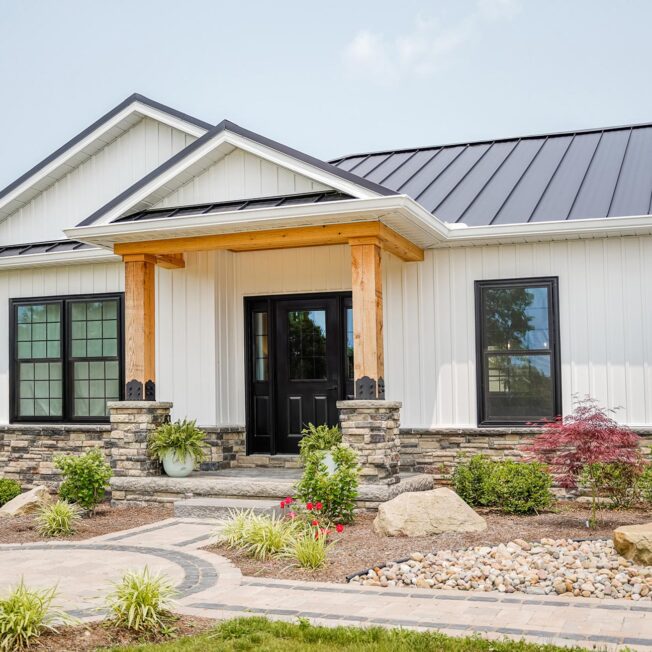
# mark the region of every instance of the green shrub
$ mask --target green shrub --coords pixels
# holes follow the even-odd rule
[[[355,503],[358,493],[358,478],[360,470],[355,451],[345,444],[340,443],[330,448],[336,470],[330,474],[324,462],[326,451],[317,449],[313,450],[304,456],[304,468],[302,477],[297,486],[297,496],[305,502],[321,502],[324,507],[323,515],[332,522],[343,523],[349,523],[353,521]]]
[[[167,634],[171,632],[171,623],[176,619],[171,610],[171,605],[175,590],[170,581],[162,574],[153,575],[146,566],[142,571],[129,571],[122,577],[121,581],[115,584],[112,592],[107,596],[106,603],[110,614],[109,620],[114,626],[138,632],[157,633]]]
[[[490,506],[492,497],[488,495],[488,483],[494,464],[490,459],[483,455],[477,454],[468,459],[462,457],[458,458],[458,462],[452,477],[453,486],[457,494],[466,502],[472,506]]]
[[[325,563],[328,549],[332,544],[328,543],[327,536],[318,536],[318,532],[310,532],[308,531],[296,539],[286,554],[295,559],[300,566],[307,569],[314,570],[321,568]]]
[[[592,496],[607,498],[609,507],[614,509],[629,508],[639,500],[639,478],[643,470],[640,464],[633,464],[622,462],[600,463],[587,464],[582,471],[579,480],[580,485],[589,488]]]
[[[54,458],[55,467],[62,471],[63,481],[59,489],[59,495],[64,500],[78,504],[82,508],[94,513],[96,507],[104,498],[112,472],[109,464],[105,460],[100,448],[95,448],[82,455],[59,455]]]
[[[502,512],[521,514],[535,513],[549,507],[554,501],[551,491],[552,478],[544,464],[534,462],[497,461],[491,464],[491,471],[487,483],[487,495],[491,505],[498,507]]]
[[[162,424],[150,437],[148,441],[148,451],[151,457],[157,459],[162,462],[164,457],[169,453],[174,453],[174,457],[180,461],[184,461],[189,455],[194,458],[195,464],[199,464],[205,457],[204,448],[206,435],[201,429],[197,428],[195,419],[191,421],[183,419],[175,422]]]
[[[1,507],[20,494],[22,490],[20,484],[16,481],[12,479],[0,478],[0,507]]]
[[[342,433],[338,426],[330,427],[326,425],[315,426],[311,422],[306,429],[302,430],[303,437],[299,443],[300,454],[303,461],[305,462],[310,454],[317,450],[325,451],[329,450],[335,446],[342,443]]]
[[[553,503],[553,497],[551,491],[552,479],[545,465],[535,462],[497,461],[490,459],[486,456],[480,454],[459,462],[453,474],[453,483],[455,491],[471,506],[495,507],[507,513],[532,513],[548,507]]]
[[[69,503],[63,500],[60,500],[55,503],[41,507],[36,517],[37,529],[40,535],[46,537],[68,536],[74,534],[76,530],[76,525],[81,517],[81,510],[77,505]]]
[[[637,482],[638,490],[643,501],[649,504],[652,504],[652,464],[646,464]]]
[[[65,622],[69,620],[65,613],[53,608],[53,602],[56,596],[56,589],[29,590],[22,580],[6,598],[0,598],[0,651],[5,652],[12,652],[26,649],[46,630],[55,631],[52,623],[56,620]]]
[[[292,547],[295,541],[301,534],[305,525],[299,520],[291,520],[277,515],[257,514],[252,510],[232,511],[220,534],[221,537],[229,547],[242,550],[256,559],[263,561],[272,557],[280,555]]]

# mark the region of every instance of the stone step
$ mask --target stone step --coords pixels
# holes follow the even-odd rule
[[[190,498],[174,501],[174,513],[175,517],[194,518],[226,518],[232,510],[252,510],[256,513],[272,514],[281,512],[279,502],[274,500],[225,498]]]

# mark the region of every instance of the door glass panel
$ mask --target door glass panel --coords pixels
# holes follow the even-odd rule
[[[353,308],[347,308],[346,311],[345,356],[346,379],[352,381],[354,380],[354,360],[353,353],[354,349],[353,334]]]
[[[265,311],[253,312],[254,328],[254,375],[255,381],[262,382],[268,381],[269,369],[268,334],[268,313]]]
[[[288,311],[288,337],[289,373],[290,380],[325,380],[327,376],[326,347],[326,311],[322,310]]]

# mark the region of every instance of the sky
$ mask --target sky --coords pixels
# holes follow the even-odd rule
[[[651,46],[652,2],[645,0],[337,0],[319,3],[290,0],[212,0],[0,0],[0,118],[5,127],[0,153],[0,189],[135,91],[215,124],[224,118],[327,161],[344,154],[652,121]]]

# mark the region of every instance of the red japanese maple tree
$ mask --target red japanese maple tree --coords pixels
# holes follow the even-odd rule
[[[582,471],[589,465],[599,463],[616,463],[637,465],[641,462],[639,446],[639,436],[626,427],[619,424],[610,416],[607,410],[599,406],[595,400],[588,397],[577,402],[571,415],[546,423],[542,433],[538,435],[527,449],[537,459],[548,464],[560,485],[566,488],[576,488]]]

